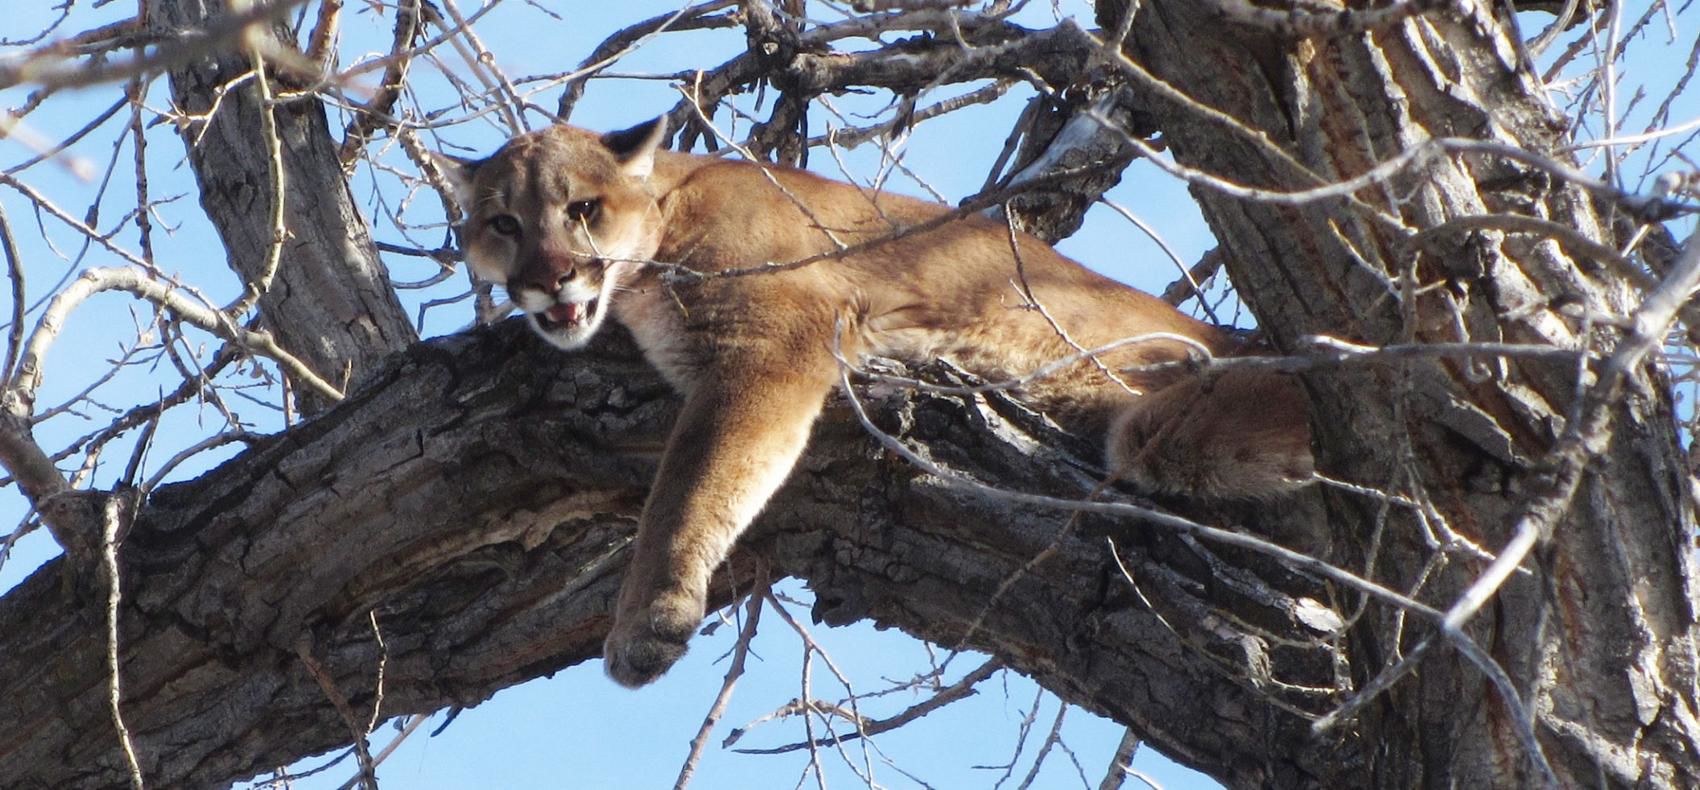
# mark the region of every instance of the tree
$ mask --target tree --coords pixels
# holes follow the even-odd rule
[[[672,398],[617,332],[578,357],[550,352],[510,323],[417,343],[346,174],[366,180],[388,229],[414,234],[431,189],[390,151],[416,162],[440,125],[492,117],[508,128],[561,117],[639,41],[704,29],[742,29],[748,47],[731,59],[677,76],[676,144],[801,164],[878,137],[888,153],[934,118],[1026,85],[1033,91],[981,196],[965,200],[1050,240],[1065,236],[1136,157],[1186,181],[1220,245],[1175,286],[1175,300],[1212,301],[1197,285],[1221,268],[1278,358],[1263,362],[1199,361],[1200,376],[1234,363],[1280,365],[1311,394],[1317,465],[1328,478],[1295,499],[1234,505],[1145,500],[1125,489],[1095,496],[1091,452],[997,390],[861,388],[829,408],[800,467],[715,585],[728,606],[786,575],[806,579],[827,624],[870,619],[945,646],[980,649],[1182,761],[1234,786],[1697,785],[1700,776],[1691,412],[1674,398],[1690,379],[1700,244],[1679,237],[1697,207],[1675,103],[1694,72],[1693,57],[1632,132],[1624,113],[1652,101],[1620,81],[1627,45],[1695,21],[1675,8],[1438,2],[1275,4],[1098,0],[1095,25],[1014,23],[1009,2],[867,1],[844,7],[713,0],[623,28],[567,75],[507,77],[454,2],[398,4],[389,55],[348,65],[337,58],[343,3],[144,0],[135,18],[44,44],[22,40],[0,83],[35,90],[7,120],[15,138],[52,95],[120,83],[126,93],[91,130],[129,109],[137,209],[109,232],[56,206],[16,167],[0,176],[40,216],[121,260],[81,269],[44,307],[27,305],[21,256],[6,233],[14,292],[0,461],[65,553],[0,600],[0,694],[17,714],[0,720],[0,786],[219,785],[364,736],[379,686],[386,716],[458,705],[595,655]],[[119,364],[154,359],[179,380],[89,436],[54,446],[38,440],[44,355],[71,309],[107,289],[130,293],[153,311]],[[232,419],[189,449],[241,441],[244,451],[198,478],[166,485],[138,459],[111,483],[88,485],[93,456],[122,435],[143,455],[172,406],[230,396],[235,368],[280,382],[288,429],[260,437]],[[243,288],[226,304],[160,272],[146,172],[157,117],[183,137],[201,198]],[[890,99],[872,125],[821,132],[839,96],[854,89]],[[462,94],[447,111],[420,103],[427,64]],[[382,253],[431,257],[451,275],[452,247],[384,244]],[[169,82],[170,109],[148,102],[153,79]],[[903,374],[959,381],[945,365]],[[197,359],[185,350],[211,337],[222,345]],[[458,50],[464,72],[434,66]]]

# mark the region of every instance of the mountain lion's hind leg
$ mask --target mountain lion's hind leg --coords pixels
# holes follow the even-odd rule
[[[614,625],[604,644],[605,669],[618,683],[634,688],[651,682],[679,659],[704,616],[709,580],[740,535],[785,480],[802,451],[832,383],[832,366],[791,362],[761,366],[760,374],[739,372],[746,366],[720,367],[714,381],[703,382],[691,391],[675,426],[643,512],[635,549],[617,601]]]
[[[1114,474],[1147,491],[1206,499],[1258,498],[1282,494],[1310,483],[1313,471],[1306,397],[1294,378],[1268,372],[1240,370],[1212,378],[1190,377],[1140,397],[1115,420],[1107,438],[1106,462]]]

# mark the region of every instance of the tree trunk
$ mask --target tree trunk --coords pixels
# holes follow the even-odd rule
[[[288,230],[273,281],[257,301],[262,322],[283,347],[336,387],[357,382],[385,356],[406,347],[417,337],[395,294],[340,167],[322,103],[312,96],[273,104],[285,186],[284,225]],[[268,166],[274,156],[260,120],[264,105],[253,78],[228,91],[222,87],[254,67],[242,52],[215,51],[182,64],[170,73],[172,100],[180,112],[205,120],[180,125],[204,208],[225,244],[229,263],[244,285],[262,280],[275,235],[272,223],[273,183]],[[143,0],[143,15],[151,31],[169,41],[185,30],[201,29],[227,11],[224,0]],[[303,413],[313,414],[330,404],[306,387],[294,390]]]
[[[1419,242],[1413,234],[1465,218],[1513,214],[1550,220],[1610,247],[1612,205],[1527,163],[1491,155],[1451,153],[1333,198],[1298,203],[1248,198],[1196,181],[1192,189],[1221,244],[1235,285],[1277,347],[1302,351],[1304,335],[1324,334],[1362,344],[1484,341],[1539,344],[1611,354],[1624,333],[1585,325],[1574,315],[1631,316],[1639,301],[1620,270],[1570,253],[1544,236],[1458,226]],[[1649,364],[1638,367],[1607,415],[1610,431],[1539,551],[1466,629],[1503,665],[1535,715],[1540,743],[1564,786],[1693,786],[1700,782],[1700,720],[1696,719],[1695,523],[1666,379]],[[1564,125],[1489,9],[1472,2],[1365,34],[1301,40],[1222,23],[1204,3],[1148,2],[1138,12],[1126,52],[1152,78],[1134,79],[1179,163],[1246,187],[1282,194],[1351,178],[1434,138],[1465,137],[1507,144],[1568,163],[1559,135]],[[1554,443],[1582,406],[1575,363],[1433,357],[1393,365],[1338,367],[1307,374],[1321,472],[1426,502],[1431,530],[1443,524],[1474,545],[1496,554],[1555,480]],[[1376,747],[1359,753],[1363,778],[1380,787],[1503,786],[1534,780],[1502,700],[1480,671],[1451,651],[1440,651],[1366,711],[1352,728]],[[1331,493],[1327,496],[1329,559],[1444,609],[1484,570],[1482,560],[1437,552],[1412,511],[1353,494]],[[1400,611],[1373,605],[1354,625],[1346,648],[1354,686],[1361,686],[1432,628],[1394,621]],[[1125,5],[1100,0],[1100,23],[1110,28]]]

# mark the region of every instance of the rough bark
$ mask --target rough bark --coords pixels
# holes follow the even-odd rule
[[[1128,104],[1130,91],[1116,90],[1097,97],[1034,97],[1024,114],[1026,128],[1008,175],[1001,179],[1002,186],[1018,185],[1033,179],[1075,172],[1058,185],[1022,193],[997,211],[1012,213],[1017,228],[1052,243],[1074,234],[1083,223],[1087,209],[1120,181],[1123,171],[1137,156],[1123,136],[1148,137],[1152,131],[1146,118]]]
[[[396,297],[342,171],[322,103],[310,96],[273,104],[285,178],[285,225],[288,229],[275,279],[257,303],[264,324],[281,345],[334,385],[357,382],[385,356],[403,348],[417,337]],[[229,264],[246,285],[262,278],[275,233],[271,224],[273,187],[267,168],[272,155],[259,118],[264,105],[252,79],[229,91],[221,87],[253,68],[243,52],[225,49],[186,62],[170,73],[172,100],[178,111],[209,120],[180,125],[205,211],[224,242]],[[181,31],[203,28],[227,10],[224,0],[146,0],[141,5],[149,29],[168,42]],[[315,413],[329,402],[301,387],[296,393],[303,413]]]
[[[1529,165],[1484,154],[1451,154],[1340,198],[1293,205],[1244,198],[1204,184],[1193,185],[1239,291],[1277,346],[1296,350],[1305,334],[1321,333],[1365,344],[1453,341],[1537,343],[1611,353],[1621,331],[1582,326],[1575,308],[1601,315],[1629,315],[1639,301],[1621,273],[1537,236],[1491,230],[1443,234],[1418,247],[1409,235],[1460,218],[1502,213],[1550,219],[1610,246],[1610,205]],[[1695,555],[1687,544],[1696,527],[1672,421],[1668,382],[1646,365],[1611,407],[1611,431],[1549,540],[1467,628],[1508,670],[1538,718],[1537,733],[1562,785],[1691,786],[1697,783]],[[1284,193],[1349,178],[1432,138],[1463,137],[1500,142],[1563,160],[1560,121],[1487,8],[1470,2],[1368,34],[1299,40],[1223,23],[1199,3],[1149,2],[1139,12],[1126,52],[1159,81],[1134,79],[1179,162],[1245,186]],[[1552,446],[1579,404],[1574,365],[1437,358],[1391,366],[1339,368],[1307,375],[1321,471],[1425,500],[1462,538],[1497,553],[1535,493],[1552,484]],[[1384,787],[1497,786],[1532,781],[1508,716],[1483,674],[1445,650],[1366,711],[1354,727],[1378,747],[1361,753],[1361,781]],[[1353,495],[1332,494],[1327,502],[1333,559],[1443,608],[1451,604],[1483,566],[1458,556],[1440,565],[1413,513]],[[1354,686],[1365,682],[1428,630],[1399,626],[1391,609],[1372,607],[1353,627],[1346,654]],[[1118,19],[1123,3],[1099,2],[1100,23]],[[1405,299],[1401,279],[1429,288],[1425,297]],[[1303,727],[1294,717],[1278,716],[1277,728]]]
[[[577,356],[546,349],[514,321],[496,328],[421,345],[399,356],[355,398],[198,479],[157,491],[123,545],[125,711],[145,775],[154,786],[214,787],[346,742],[351,735],[298,656],[303,648],[322,664],[363,720],[370,710],[378,654],[367,613],[374,613],[388,649],[382,712],[387,716],[477,703],[501,688],[597,656],[658,442],[676,404],[619,332]],[[996,653],[1072,701],[1136,726],[1166,750],[1219,776],[1235,777],[1238,764],[1299,754],[1290,732],[1268,727],[1264,691],[1232,680],[1235,665],[1267,663],[1272,651],[1308,665],[1313,683],[1328,685],[1332,650],[1317,638],[1274,649],[1220,625],[1225,610],[1289,636],[1313,633],[1302,623],[1316,607],[1274,587],[1320,593],[1320,584],[1270,562],[1227,562],[1223,553],[1148,525],[1092,521],[992,607],[969,644]],[[957,644],[999,584],[1050,542],[1065,515],[959,490],[881,452],[841,402],[819,424],[809,453],[716,587],[723,602],[759,574],[801,575],[817,593],[817,617],[834,624],[868,618],[949,645]],[[0,787],[117,787],[128,783],[105,703],[103,618],[95,602],[65,583],[66,563],[56,560],[0,601],[0,694],[19,715],[0,718]],[[1024,490],[1080,497],[1097,473],[1068,453],[1033,448],[1070,442],[1012,403],[897,395],[878,402],[878,421],[954,469],[988,480],[1024,480]],[[1119,575],[1102,539],[1112,534],[1158,618]]]

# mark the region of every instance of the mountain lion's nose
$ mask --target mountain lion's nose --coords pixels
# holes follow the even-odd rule
[[[545,266],[533,267],[510,280],[510,290],[519,289],[533,289],[548,295],[556,294],[571,281],[576,278],[576,266],[569,263],[563,269],[557,266]]]

